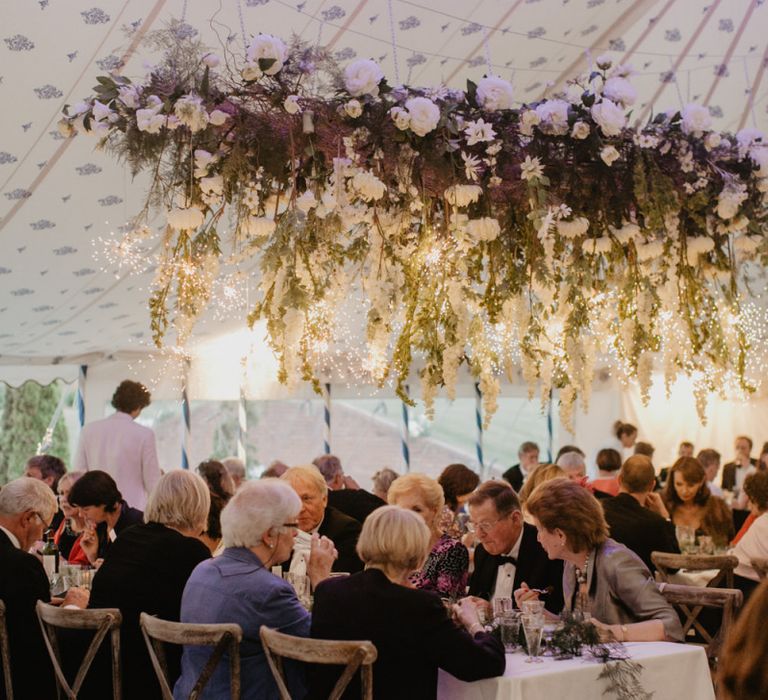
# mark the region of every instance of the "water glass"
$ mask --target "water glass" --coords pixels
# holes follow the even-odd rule
[[[498,626],[500,631],[501,641],[504,647],[506,653],[511,653],[517,646],[520,624],[520,614],[513,611],[502,614],[498,619]]]
[[[522,614],[522,624],[528,649],[528,657],[525,663],[539,663],[543,661],[540,656],[543,630],[544,625],[543,616],[532,614]]]
[[[285,575],[288,581],[294,588],[298,599],[305,605],[309,600],[310,584],[308,576],[289,572]]]
[[[682,553],[690,553],[695,547],[696,537],[694,527],[678,525],[676,528],[676,535],[680,549]]]
[[[512,597],[497,597],[492,599],[493,620],[498,620],[508,613],[512,613],[514,609]]]
[[[698,539],[699,549],[700,553],[706,555],[713,555],[715,551],[715,544],[713,538],[710,536],[700,536]]]
[[[539,600],[527,600],[522,602],[521,607],[523,614],[531,615],[535,615],[539,616],[543,614],[544,608],[544,602]]]
[[[76,581],[76,585],[89,591],[91,590],[92,581],[94,570],[87,566],[82,566],[77,572]]]

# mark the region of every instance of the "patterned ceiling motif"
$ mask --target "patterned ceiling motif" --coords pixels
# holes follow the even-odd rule
[[[307,42],[327,45],[341,62],[367,56],[379,60],[391,83],[459,86],[490,71],[513,81],[520,103],[536,100],[563,87],[569,77],[588,68],[600,54],[609,52],[615,61],[630,63],[637,73],[632,80],[639,94],[634,117],[644,122],[652,113],[694,101],[706,105],[719,128],[734,131],[749,125],[768,132],[768,47],[766,36],[768,10],[764,0],[367,0],[159,0],[5,0],[0,11],[0,99],[4,107],[0,125],[0,362],[11,356],[43,359],[89,353],[141,349],[149,336],[146,302],[150,277],[120,279],[98,251],[98,240],[114,237],[143,201],[144,183],[94,147],[97,143],[82,136],[65,141],[55,128],[62,107],[90,94],[98,74],[114,70],[130,77],[141,77],[157,58],[141,41],[149,32],[166,27],[172,18],[184,20],[180,32],[200,36],[215,52],[243,53],[244,36],[266,31],[289,39],[291,31]],[[215,333],[218,327],[212,319],[201,326],[200,333]]]

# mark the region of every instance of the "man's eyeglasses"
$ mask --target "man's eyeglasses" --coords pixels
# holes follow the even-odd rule
[[[492,522],[486,521],[475,523],[469,520],[466,525],[467,529],[470,533],[478,533],[486,535],[502,520],[508,517],[505,515]]]
[[[34,510],[34,515],[36,515],[40,521],[44,528],[44,530],[46,530],[50,529],[50,523],[45,520],[39,512],[35,511]]]

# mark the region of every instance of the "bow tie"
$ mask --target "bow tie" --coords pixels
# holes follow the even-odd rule
[[[516,567],[517,565],[517,559],[514,557],[502,555],[497,555],[496,558],[499,566],[502,566],[506,564],[511,564]]]

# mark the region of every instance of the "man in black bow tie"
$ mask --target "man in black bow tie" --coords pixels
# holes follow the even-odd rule
[[[562,586],[563,561],[551,560],[538,542],[536,528],[524,522],[519,500],[516,494],[509,484],[503,481],[488,481],[480,486],[469,498],[470,528],[474,531],[477,542],[474,557],[474,571],[470,581],[469,594],[488,600],[498,597],[512,597],[513,593],[524,581],[529,587],[552,591],[542,598],[547,609],[554,613],[560,613],[563,607]]]

